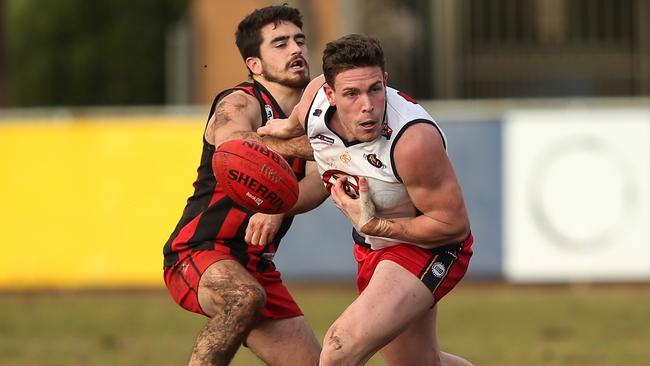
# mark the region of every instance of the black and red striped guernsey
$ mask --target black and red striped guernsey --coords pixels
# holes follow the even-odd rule
[[[238,205],[228,197],[217,183],[212,167],[212,157],[216,147],[209,143],[203,135],[203,147],[197,178],[194,184],[194,193],[188,200],[180,220],[163,249],[165,267],[173,266],[181,258],[179,253],[198,250],[210,250],[216,245],[224,245],[229,248],[232,255],[248,268],[263,271],[271,262],[262,259],[265,253],[274,254],[281,239],[287,232],[294,217],[285,218],[274,240],[265,247],[248,246],[244,239],[246,227],[251,216],[255,213]],[[261,118],[263,126],[270,118],[286,118],[285,114],[271,95],[262,85],[256,82],[250,83],[246,82],[220,93],[213,101],[208,118],[208,122],[215,111],[218,101],[224,96],[236,90],[241,90],[256,98],[260,102]],[[287,159],[298,179],[303,179],[305,172],[305,160],[292,158]],[[255,263],[249,263],[256,257]]]

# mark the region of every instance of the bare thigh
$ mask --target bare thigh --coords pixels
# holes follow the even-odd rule
[[[354,365],[364,363],[376,352],[397,337],[409,327],[415,319],[419,319],[427,313],[433,304],[433,297],[430,291],[419,279],[402,267],[395,263],[385,259],[379,263],[367,287],[359,296],[344,312],[329,329],[325,337],[321,360],[322,364],[346,364]]]
[[[209,266],[202,275],[199,283],[198,296],[199,303],[204,313],[209,317],[213,317],[217,314],[227,311],[231,303],[238,303],[237,298],[245,299],[249,298],[262,299],[262,308],[265,300],[265,294],[264,290],[257,280],[239,263],[233,260],[221,260]]]
[[[251,331],[246,342],[247,346],[261,359],[267,364],[273,366],[318,365],[318,361],[320,352],[320,346],[314,334],[307,323],[304,316],[275,320],[269,320],[262,322]]]
[[[380,350],[382,356],[389,365],[440,365],[438,341],[436,335],[436,320],[437,306],[412,320],[406,329],[388,344]]]
[[[458,356],[441,351],[438,343],[436,331],[437,305],[435,307],[420,317],[414,319],[405,331],[379,351],[389,365],[421,365],[434,366],[438,365],[449,366],[473,366],[468,361]]]

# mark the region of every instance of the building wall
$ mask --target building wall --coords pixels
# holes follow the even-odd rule
[[[218,92],[246,80],[248,72],[236,46],[234,34],[240,21],[255,9],[284,2],[265,0],[245,0],[232,2],[209,0],[193,0],[191,8],[194,49],[195,54],[192,69],[194,84],[194,102],[198,104],[210,104]],[[347,17],[342,16],[344,4],[339,1],[298,0],[286,2],[299,9],[303,15],[304,31],[308,39],[309,55],[312,77],[321,73],[320,61],[325,43],[342,35]]]

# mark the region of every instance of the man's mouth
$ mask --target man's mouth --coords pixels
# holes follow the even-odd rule
[[[360,126],[365,129],[369,129],[373,128],[376,124],[376,122],[372,121],[366,121],[361,123],[360,122]]]
[[[305,60],[301,58],[297,58],[289,63],[289,68],[290,70],[298,72],[304,70],[306,65],[306,61]]]

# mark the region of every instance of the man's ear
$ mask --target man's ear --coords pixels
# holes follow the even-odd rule
[[[250,57],[246,58],[245,63],[252,75],[262,75],[263,69],[261,59],[257,57]]]
[[[384,72],[384,86],[387,86],[389,78],[389,76],[388,72]]]
[[[336,104],[336,99],[334,94],[334,90],[333,88],[328,85],[330,84],[325,83],[323,86],[326,96],[330,104],[330,106],[335,106]]]

